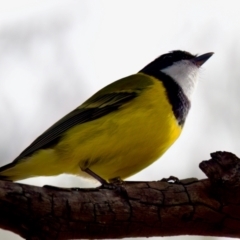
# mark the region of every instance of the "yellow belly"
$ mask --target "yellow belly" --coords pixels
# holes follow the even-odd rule
[[[161,82],[153,78],[151,80],[155,83],[141,93],[141,96],[137,97],[123,106],[118,110],[98,119],[75,126],[67,131],[58,145],[51,149],[42,150],[38,151],[30,157],[22,160],[13,167],[5,170],[2,174],[12,180],[18,180],[35,176],[46,176],[57,175],[62,173],[79,174],[84,174],[79,170],[89,168],[95,173],[106,180],[119,177],[124,179],[140,171],[155,161],[170,147],[180,134],[181,128],[178,124],[172,111],[172,107],[167,99],[166,94]]]
[[[156,79],[154,88],[150,88],[139,97],[127,104],[119,110],[99,119],[75,127],[68,132],[66,139],[58,148],[61,149],[59,155],[63,162],[68,162],[69,166],[73,166],[67,172],[74,174],[79,173],[79,166],[83,169],[88,168],[101,177],[107,180],[118,177],[124,179],[140,171],[151,164],[156,160],[170,147],[180,134],[181,128],[178,124],[172,112],[172,108],[165,95],[164,89],[161,82]],[[70,152],[67,151],[63,153],[62,149],[75,149]]]

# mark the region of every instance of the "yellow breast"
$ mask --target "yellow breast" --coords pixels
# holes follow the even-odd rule
[[[18,180],[34,176],[46,176],[57,175],[63,173],[78,174],[82,175],[81,169],[90,168],[94,173],[107,180],[118,177],[124,179],[140,171],[155,161],[170,147],[180,134],[181,128],[178,124],[166,95],[165,90],[161,82],[154,78],[148,77],[154,83],[146,89],[137,97],[124,105],[116,111],[111,112],[105,116],[92,121],[77,125],[66,132],[62,140],[55,148],[38,151],[28,158],[22,160],[13,167],[7,169],[1,173],[12,180]]]
[[[170,147],[180,134],[181,128],[178,124],[166,95],[165,90],[161,82],[152,77],[154,84],[146,90],[138,97],[126,104],[118,110],[96,120],[82,124],[71,129],[68,133],[69,139],[66,136],[66,142],[71,145],[72,152],[63,156],[63,161],[67,161],[72,168],[68,170],[71,173],[76,174],[79,170],[79,164],[81,168],[89,168],[99,176],[107,180],[118,177],[124,179],[140,171],[155,161]]]

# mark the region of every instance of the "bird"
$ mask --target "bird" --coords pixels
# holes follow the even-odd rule
[[[213,52],[200,55],[193,55],[187,51],[175,50],[158,57],[136,73],[116,81],[101,89],[78,107],[55,123],[37,138],[10,163],[0,168],[0,180],[16,181],[39,176],[52,176],[64,173],[93,178],[103,184],[126,179],[147,167],[160,158],[173,143],[177,140],[181,133],[191,106],[191,98],[197,83],[201,66],[212,56]]]

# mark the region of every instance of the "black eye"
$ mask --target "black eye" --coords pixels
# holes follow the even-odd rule
[[[174,59],[172,55],[173,54],[167,54],[163,56],[162,56],[158,64],[159,64],[159,68],[161,69],[166,67],[172,65],[174,61]]]
[[[163,56],[162,55],[162,60],[172,60],[172,55],[168,54]]]

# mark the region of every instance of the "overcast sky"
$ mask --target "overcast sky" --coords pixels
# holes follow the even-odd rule
[[[32,0],[0,0],[0,123],[2,127],[0,138],[1,165],[9,163],[40,134],[61,117],[79,105],[96,91],[111,82],[128,75],[135,73],[155,58],[164,53],[177,49],[186,50],[194,54],[201,54],[212,51],[216,54],[203,66],[198,87],[193,98],[192,107],[183,132],[180,138],[161,159],[146,169],[130,178],[136,180],[156,180],[173,175],[181,178],[194,177],[203,178],[204,174],[198,169],[199,161],[209,159],[209,153],[219,150],[225,150],[230,151],[240,156],[239,138],[240,134],[240,113],[239,109],[240,95],[240,72],[239,68],[240,58],[240,28],[239,1],[233,1],[227,5],[226,1],[202,0],[177,0],[173,1],[147,0],[143,1],[139,0],[104,1],[98,0],[64,1],[44,0],[40,1]],[[29,179],[23,182],[36,185],[81,186],[91,184],[76,177],[63,175],[58,177]],[[1,238],[15,240],[20,238],[10,233],[4,232]],[[184,236],[175,239],[191,239]]]

